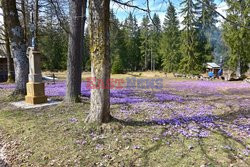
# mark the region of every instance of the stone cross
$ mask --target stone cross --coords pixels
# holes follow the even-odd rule
[[[29,63],[29,81],[26,85],[27,89],[27,95],[25,98],[26,103],[33,104],[38,104],[45,103],[47,102],[47,98],[45,95],[44,83],[42,82],[42,78],[40,64],[40,52],[33,47],[29,47],[28,49]]]

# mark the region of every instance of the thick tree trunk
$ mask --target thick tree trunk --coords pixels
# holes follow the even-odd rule
[[[19,21],[18,16],[16,5],[16,0],[2,0],[3,4],[4,10],[6,10],[6,14],[8,31],[10,39],[11,47],[13,55],[15,71],[15,79],[16,87],[14,93],[17,94],[21,94],[25,95],[26,93],[26,84],[28,81],[28,73],[29,69],[28,64],[28,59],[26,56],[26,47],[25,43],[23,30],[21,26]]]
[[[6,10],[4,8],[3,13],[4,24],[5,36],[5,45],[6,49],[7,63],[8,74],[8,78],[7,82],[11,83],[14,82],[14,70],[13,72],[14,68],[13,63],[11,56],[11,52],[10,45],[9,36],[7,22],[6,14]]]
[[[101,123],[110,121],[111,118],[110,113],[110,89],[107,87],[109,84],[111,67],[110,58],[109,30],[110,4],[110,0],[89,0],[89,11],[90,23],[89,21],[90,29],[90,42],[91,64],[91,76],[97,80],[101,80],[104,84],[105,87],[95,88],[97,89],[91,89],[91,105],[90,112],[86,120],[87,122],[96,123]],[[94,82],[95,85],[98,85],[98,82]]]
[[[67,102],[77,102],[79,98],[80,92],[79,92],[81,85],[81,63],[82,57],[81,59],[82,53],[82,46],[83,48],[82,41],[82,32],[83,34],[82,27],[82,17],[83,1],[69,0],[70,10],[70,24],[69,39],[68,50],[67,71],[67,88],[65,100]]]

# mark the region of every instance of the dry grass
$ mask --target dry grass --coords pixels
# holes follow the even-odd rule
[[[172,73],[164,74],[166,73],[158,71],[154,72],[148,71],[146,72],[129,72],[125,74],[112,74],[111,77],[114,78],[118,78],[118,79],[130,77],[134,77],[149,78],[163,78],[174,79],[174,77]],[[52,74],[53,74],[61,80],[65,80],[67,72],[66,71],[62,71],[56,72],[45,71],[44,73],[43,71],[43,75],[48,76],[52,76]],[[90,72],[83,72],[82,74],[82,78],[85,79],[92,76]]]

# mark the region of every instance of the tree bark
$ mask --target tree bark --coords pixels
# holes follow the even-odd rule
[[[35,46],[34,46],[37,50],[38,46],[38,30],[39,16],[39,0],[35,0],[35,24],[34,22],[35,28],[34,36],[35,42]]]
[[[83,60],[84,50],[84,46],[85,30],[86,14],[87,4],[87,0],[83,0],[82,11],[82,17],[81,19],[82,23],[81,27],[82,25],[82,31],[81,46],[80,61],[81,65],[81,69],[79,73],[77,74],[79,75],[78,78],[79,79],[78,83],[78,87],[77,87],[79,95],[81,95],[81,84],[83,65]]]
[[[29,69],[28,64],[28,59],[26,56],[26,47],[25,43],[23,30],[20,24],[20,23],[16,6],[16,0],[2,0],[4,9],[4,10],[8,11],[6,13],[8,32],[9,34],[11,47],[13,55],[15,71],[15,79],[16,87],[14,93],[16,94],[20,94],[25,95],[26,93],[26,84],[28,81],[28,73]]]
[[[68,50],[67,71],[67,89],[66,94],[65,101],[70,103],[73,102],[77,102],[79,99],[80,92],[79,92],[81,88],[81,74],[82,46],[83,48],[82,41],[83,43],[82,36],[82,32],[83,34],[82,27],[82,19],[83,1],[69,0],[70,18],[69,42],[68,46]]]
[[[91,89],[91,103],[90,112],[85,122],[96,123],[102,123],[110,121],[111,117],[110,112],[110,90],[107,86],[109,85],[111,67],[110,58],[110,52],[109,29],[110,5],[110,0],[89,0],[89,11],[90,23],[89,21],[90,29],[90,43],[91,65],[91,77],[100,80],[104,83],[104,87],[102,88]],[[98,82],[92,82],[96,85],[98,85]]]
[[[27,47],[28,45],[28,34],[27,36],[28,32],[27,24],[26,9],[26,5],[25,0],[21,0],[21,11],[23,18],[23,25],[24,29],[23,27],[24,31],[24,40],[26,44]]]
[[[10,44],[9,37],[7,22],[6,14],[6,10],[7,9],[3,8],[3,13],[4,25],[5,41],[6,52],[7,62],[8,75],[8,79],[7,82],[9,83],[13,83],[14,81],[14,70],[13,72],[14,68],[13,63],[11,56]]]

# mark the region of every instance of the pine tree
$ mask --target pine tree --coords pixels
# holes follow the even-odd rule
[[[250,49],[250,45],[249,41],[250,37],[250,33],[249,29],[250,25],[250,10],[249,3],[250,5],[250,0],[241,0],[237,1],[233,0],[226,0],[226,2],[229,7],[227,11],[227,16],[228,20],[231,20],[231,22],[225,22],[224,27],[224,39],[226,43],[229,48],[230,56],[228,64],[229,66],[232,70],[236,70],[238,78],[239,76],[240,78],[242,74],[247,71],[248,67],[247,66],[249,62]]]
[[[183,56],[183,57],[180,64],[180,71],[184,73],[195,74],[200,72],[202,68],[202,64],[199,59],[200,55],[199,51],[197,51],[198,46],[197,29],[197,16],[196,18],[198,6],[195,2],[194,4],[194,0],[185,0],[180,4],[184,7],[181,10],[182,15],[184,16],[184,19],[182,23],[184,27],[182,35],[182,44],[181,49]]]
[[[123,67],[124,69],[122,61],[118,52],[117,55],[113,61],[112,68],[112,74],[119,74],[123,73]]]
[[[130,13],[128,17],[125,21],[124,25],[125,35],[125,39],[127,51],[126,65],[123,67],[126,67],[128,71],[129,70],[137,70],[138,65],[139,67],[140,59],[140,50],[139,45],[140,47],[140,39],[139,41],[140,34],[139,36],[140,32],[137,23],[137,19]]]
[[[118,19],[116,17],[113,11],[111,9],[110,16],[110,51],[111,55],[112,73],[114,74],[123,73],[124,71],[124,66],[126,65],[127,57],[127,50],[126,46],[124,33],[124,29],[122,29]]]
[[[114,60],[116,55],[117,55],[117,44],[119,40],[118,41],[119,36],[118,38],[119,28],[120,28],[119,25],[120,24],[118,19],[117,19],[113,10],[111,10],[110,13],[110,49],[111,61],[113,61]]]
[[[150,35],[149,33],[150,21],[148,17],[149,16],[144,16],[142,20],[140,37],[141,41],[141,45],[140,47],[141,51],[141,55],[143,59],[142,63],[141,61],[141,66],[142,66],[144,70],[148,70],[149,61],[150,49]]]
[[[155,13],[152,20],[153,23],[152,23],[151,38],[150,37],[151,43],[150,41],[151,47],[151,69],[153,72],[156,68],[156,66],[158,70],[159,69],[161,68],[161,60],[159,51],[158,47],[159,48],[161,36],[161,22],[159,17],[160,16]]]
[[[164,71],[169,72],[176,72],[178,69],[181,57],[180,48],[180,39],[179,22],[177,16],[176,10],[172,3],[170,1],[164,21],[164,26],[163,35],[161,40],[160,53],[162,54],[162,58],[163,64],[162,62],[163,69]]]
[[[58,70],[66,70],[67,64],[66,65],[67,59],[67,34],[59,27],[61,26],[56,27],[52,26],[52,23],[48,23],[45,27],[41,29],[41,34],[43,34],[44,35],[39,38],[39,44],[40,50],[42,54],[42,67],[47,70],[53,71]]]
[[[215,2],[214,4],[214,0],[204,0],[201,2],[199,2],[199,7],[201,10],[199,20],[199,25],[201,29],[209,31],[216,26],[215,24],[219,21],[217,20],[218,14],[217,15],[216,10],[217,8]]]
[[[199,11],[198,12],[199,16],[197,25],[198,27],[198,41],[199,41],[197,50],[198,48],[200,55],[199,60],[204,64],[213,60],[213,56],[212,54],[214,47],[213,49],[211,38],[213,29],[214,30],[215,30],[217,21],[217,13],[215,12],[216,8],[216,3],[215,5],[214,0],[205,0],[201,2],[198,2],[198,7]]]

